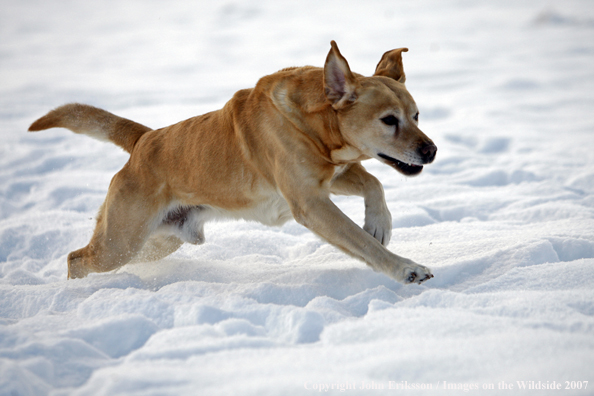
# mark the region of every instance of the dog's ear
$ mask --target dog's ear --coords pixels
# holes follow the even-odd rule
[[[326,59],[324,70],[324,84],[325,94],[328,100],[332,103],[334,108],[340,108],[347,104],[355,101],[357,97],[355,92],[357,85],[356,80],[351,71],[347,61],[341,54],[335,41],[331,41],[331,49]]]
[[[381,59],[376,68],[374,75],[377,76],[384,76],[389,77],[401,83],[405,83],[406,77],[404,71],[402,59],[402,52],[407,52],[409,48],[400,48],[385,52]]]

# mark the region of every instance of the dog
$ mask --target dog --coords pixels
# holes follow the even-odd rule
[[[403,283],[421,283],[433,277],[430,269],[390,252],[386,247],[390,241],[392,222],[381,183],[364,169],[360,161],[375,158],[407,176],[416,176],[435,158],[437,147],[418,127],[419,108],[406,88],[402,57],[405,47],[384,53],[371,78],[353,73],[333,40],[324,67],[291,67],[261,78],[254,88],[240,90],[221,109],[156,130],[91,106],[73,103],[59,107],[32,123],[29,132],[59,127],[114,143],[130,153],[129,161],[112,179],[106,198],[99,211],[94,232],[88,245],[68,254],[68,278],[82,278],[93,272],[108,272],[131,262],[158,260],[176,251],[183,243],[202,244],[205,240],[203,225],[208,221],[223,218],[244,219],[278,227],[292,218],[345,253],[366,263],[373,269]],[[363,229],[349,219],[330,199],[331,194],[360,196],[364,198],[365,219]]]

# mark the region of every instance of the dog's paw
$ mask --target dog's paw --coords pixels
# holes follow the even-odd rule
[[[69,253],[67,261],[68,261],[68,279],[84,278],[89,274],[90,270],[86,264],[85,266],[85,256],[87,251],[87,247]]]
[[[365,222],[363,229],[376,239],[384,246],[388,246],[391,238],[392,228],[392,220],[390,212],[387,209],[379,211],[370,211],[372,210],[366,211]]]
[[[434,277],[430,269],[424,266],[411,262],[413,263],[408,265],[404,268],[402,280],[404,284],[408,284],[415,283],[420,284]]]

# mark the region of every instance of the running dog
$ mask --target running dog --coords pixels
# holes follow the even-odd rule
[[[401,48],[385,52],[372,76],[367,78],[352,71],[333,40],[324,67],[292,67],[261,78],[254,88],[238,91],[222,109],[189,119],[165,128],[155,130],[89,105],[68,104],[51,111],[30,126],[29,132],[58,127],[112,142],[131,154],[129,161],[112,179],[106,198],[99,211],[95,230],[88,245],[68,255],[68,278],[81,278],[92,272],[112,271],[130,262],[158,260],[176,251],[185,242],[199,245],[205,241],[203,227],[205,222],[219,218],[237,218],[278,226],[293,219],[339,249],[400,282],[419,284],[433,277],[429,268],[392,253],[386,247],[390,240],[392,223],[381,183],[365,170],[360,161],[375,158],[407,176],[415,176],[435,158],[437,147],[418,127],[419,110],[406,88]],[[330,194],[362,196],[365,204],[365,221],[362,229],[340,211],[330,199]]]

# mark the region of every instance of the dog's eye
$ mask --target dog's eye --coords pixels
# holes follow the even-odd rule
[[[419,117],[419,113],[417,112],[413,118],[414,120],[418,122]]]
[[[391,115],[381,119],[381,121],[385,124],[389,126],[397,126],[398,124],[398,120],[395,116]]]

